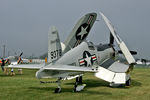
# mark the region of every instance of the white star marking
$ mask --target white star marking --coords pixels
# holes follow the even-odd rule
[[[91,66],[91,57],[88,56],[86,52],[86,58],[85,59],[87,63],[87,67],[90,66]]]
[[[86,30],[87,30],[88,26],[85,28],[81,27],[81,32],[77,35],[80,36],[81,36],[81,40],[82,40],[84,35],[88,33]]]

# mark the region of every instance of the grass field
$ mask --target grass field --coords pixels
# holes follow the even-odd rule
[[[127,88],[128,87],[120,88],[112,88],[108,87],[108,83],[104,81],[94,77],[95,76],[91,73],[84,74],[83,81],[87,85],[83,91],[77,93],[73,93],[72,91],[75,80],[63,81],[62,86],[62,92],[57,94],[54,93],[54,89],[58,86],[54,83],[48,84],[41,84],[38,79],[35,78],[35,74],[36,70],[23,70],[23,75],[19,75],[17,74],[14,76],[8,76],[4,75],[0,70],[0,100],[150,100],[150,69],[146,68],[135,68],[133,72],[132,73],[132,83],[131,87]],[[54,79],[49,79],[52,80],[56,80]]]

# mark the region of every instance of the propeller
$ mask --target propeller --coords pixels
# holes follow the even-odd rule
[[[19,57],[20,57],[24,54],[23,53],[22,51]]]
[[[110,43],[108,44],[113,45],[114,43],[114,38],[112,34],[111,33],[110,31]]]
[[[136,62],[130,51],[128,49],[126,45],[121,39],[116,32],[114,28],[111,24],[109,20],[108,20],[106,16],[104,16],[104,14],[100,12],[100,13],[102,17],[105,22],[105,23],[108,27],[110,31],[111,35],[110,36],[110,42],[111,44],[114,43],[114,39],[115,39],[117,43],[119,48],[120,48],[120,50],[125,57],[126,59],[129,64],[135,64]]]
[[[129,52],[133,55],[137,55],[137,52],[135,51],[131,51]],[[119,49],[117,53],[122,54],[124,53],[120,50]]]
[[[21,60],[22,61],[21,57],[23,54],[23,53],[22,51],[18,58],[17,63],[18,64],[20,64]]]

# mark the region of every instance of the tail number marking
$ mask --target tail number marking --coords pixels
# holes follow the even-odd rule
[[[61,53],[61,49],[53,51],[51,53],[51,59],[54,59],[59,57],[60,55],[61,57],[62,51]]]

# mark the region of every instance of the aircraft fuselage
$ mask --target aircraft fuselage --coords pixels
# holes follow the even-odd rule
[[[92,42],[82,42],[81,44],[67,52],[63,55],[55,62],[54,63],[54,64],[61,65],[69,65],[85,67],[92,67],[94,65],[98,65],[102,64],[105,60],[112,58],[114,53],[115,52],[113,48],[107,44],[105,45],[99,45],[95,46]],[[74,72],[58,71],[50,71],[42,70],[42,69],[38,71],[37,78],[56,78],[60,77],[64,78],[77,75],[84,74],[80,72]],[[40,75],[39,73],[40,71]]]

